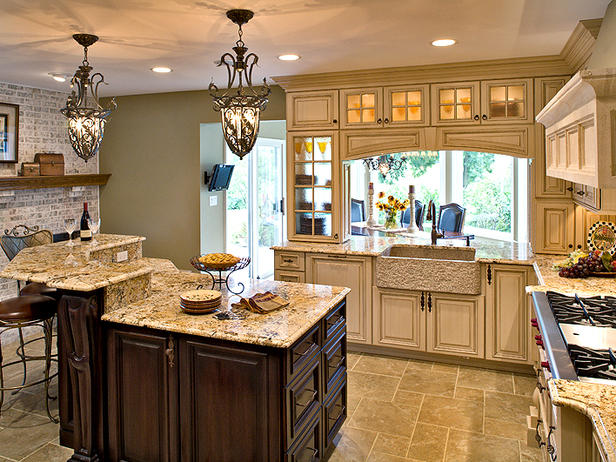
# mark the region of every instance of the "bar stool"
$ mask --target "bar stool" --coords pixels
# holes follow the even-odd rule
[[[57,310],[57,303],[54,298],[38,294],[33,295],[23,295],[5,300],[0,302],[0,328],[4,328],[0,333],[0,414],[4,399],[4,393],[8,391],[18,392],[25,388],[31,387],[45,382],[46,406],[46,411],[51,421],[57,424],[57,419],[52,416],[49,407],[49,400],[54,398],[49,395],[49,382],[58,374],[50,375],[52,340],[52,334],[53,318]],[[3,362],[1,335],[11,329],[20,329],[37,325],[43,327],[45,351],[43,356],[30,356],[25,354],[23,339],[20,345],[21,353],[20,358],[5,364]],[[31,361],[44,361],[45,361],[44,375],[43,379],[26,383],[26,375],[24,374],[22,385],[6,387],[4,383],[4,368],[19,363],[25,364]]]
[[[40,283],[28,283],[22,287],[18,281],[18,288],[20,296],[0,303],[6,305],[0,305],[0,327],[14,328],[18,330],[19,338],[19,345],[15,353],[20,359],[9,364],[2,364],[2,355],[0,350],[0,376],[2,375],[1,368],[21,362],[23,366],[23,377],[21,387],[12,387],[13,395],[24,388],[45,382],[47,411],[51,421],[56,421],[49,413],[48,400],[56,398],[48,396],[49,383],[57,374],[49,377],[47,363],[58,359],[56,355],[51,355],[51,342],[53,319],[55,314],[58,294],[57,290]],[[9,230],[5,230],[4,235],[0,237],[0,244],[10,262],[23,248],[47,244],[53,242],[53,236],[51,232],[46,230],[39,230],[38,226],[30,227],[23,225],[18,225]],[[43,328],[45,344],[45,356],[27,356],[25,346],[41,339],[41,336],[24,342],[23,327],[38,326]],[[27,361],[46,360],[46,375],[45,379],[26,385],[27,379]],[[41,306],[46,305],[50,296],[54,303],[53,311],[50,317],[40,315]],[[41,305],[42,299],[37,301],[30,296],[45,296],[45,302]],[[27,309],[28,305],[33,303],[36,308]],[[1,407],[5,390],[1,390],[2,398],[0,402]],[[0,388],[5,388],[1,382]],[[8,314],[3,313],[6,308]]]

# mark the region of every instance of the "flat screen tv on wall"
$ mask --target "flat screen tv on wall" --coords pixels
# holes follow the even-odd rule
[[[208,186],[208,191],[218,191],[227,190],[229,186],[233,171],[235,165],[223,164],[216,164],[210,177],[205,172],[205,181]]]

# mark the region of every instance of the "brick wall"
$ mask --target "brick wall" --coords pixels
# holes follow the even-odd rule
[[[87,173],[98,173],[98,156],[86,163],[74,153],[68,139],[65,117],[58,111],[65,105],[67,93],[35,88],[0,82],[0,101],[20,105],[19,132],[19,164],[0,164],[0,176],[10,176],[15,175],[21,162],[32,162],[36,152],[55,152],[64,154],[66,174]],[[64,218],[80,218],[84,200],[88,202],[91,216],[97,217],[99,212],[98,186],[76,188],[58,188],[0,192],[0,233],[18,224],[37,225],[54,233],[63,232]],[[17,289],[15,282],[0,278],[0,300],[16,295]],[[6,256],[0,251],[0,268],[7,263]]]

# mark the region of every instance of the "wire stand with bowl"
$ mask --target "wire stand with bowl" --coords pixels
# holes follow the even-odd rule
[[[251,261],[250,257],[239,258],[229,254],[224,254],[216,253],[192,257],[191,262],[192,266],[199,271],[206,273],[212,278],[212,283],[211,290],[215,289],[218,284],[219,291],[225,289],[231,293],[237,295],[244,291],[245,285],[241,282],[237,282],[234,290],[229,283],[231,275],[235,272],[244,269],[249,265]],[[222,274],[226,271],[226,275]]]

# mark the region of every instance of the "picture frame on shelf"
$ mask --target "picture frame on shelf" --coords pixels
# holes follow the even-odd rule
[[[18,163],[19,122],[19,105],[0,102],[0,163]]]

